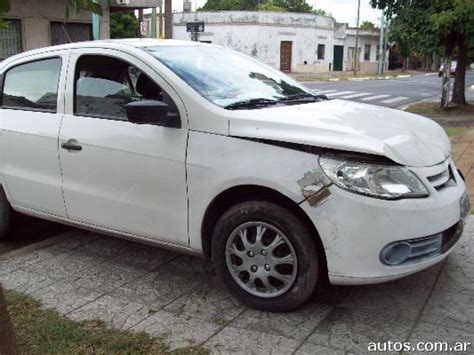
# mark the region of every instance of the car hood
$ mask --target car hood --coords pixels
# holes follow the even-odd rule
[[[229,122],[229,132],[230,136],[270,140],[308,145],[318,147],[379,155],[384,156],[402,165],[417,167],[435,165],[443,161],[449,156],[450,148],[450,142],[444,131],[438,124],[431,120],[420,116],[397,110],[342,100],[329,100],[314,103],[286,106],[274,106],[256,110],[237,110],[232,112]]]

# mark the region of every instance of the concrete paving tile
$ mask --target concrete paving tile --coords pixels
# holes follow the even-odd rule
[[[106,262],[94,265],[87,269],[82,271],[77,279],[72,282],[76,285],[103,293],[108,292],[125,284],[141,278],[146,272],[140,269],[129,267],[124,267],[114,262],[112,259]]]
[[[23,255],[13,257],[8,259],[0,260],[0,276],[10,273],[20,268],[26,268],[32,265],[48,260],[52,258],[66,253],[64,251],[54,250],[50,248],[46,248],[44,249],[34,250],[33,252]]]
[[[129,301],[120,300],[108,295],[104,295],[69,314],[68,317],[77,321],[85,321],[102,320],[114,328],[124,330],[130,328],[150,315],[150,311],[145,305]]]
[[[119,258],[116,261],[126,267],[130,266],[150,271],[157,268],[157,267],[170,260],[179,256],[179,254],[152,246],[143,245],[139,244],[134,244],[129,248],[121,253]]]
[[[266,333],[259,332],[254,330],[236,328],[229,326],[221,331],[206,342],[205,346],[211,349],[211,353],[216,354],[242,353],[249,354],[290,354],[296,350],[300,343],[294,339],[284,337]]]
[[[73,252],[77,248],[82,245],[90,242],[93,240],[100,238],[99,234],[79,229],[75,229],[67,233],[65,239],[55,244],[48,248],[50,250],[56,250],[68,252]]]
[[[445,263],[441,262],[434,265],[429,268],[424,270],[404,277],[387,283],[387,284],[392,285],[410,285],[418,287],[422,287],[430,289],[434,286],[436,280],[444,264]]]
[[[387,283],[369,285],[354,287],[351,293],[341,305],[351,310],[359,311],[372,312],[387,316],[394,316],[400,314],[409,319],[416,320],[420,314],[432,289],[414,285],[410,283],[405,284],[400,282],[389,282]]]
[[[306,342],[293,354],[298,355],[307,355],[314,354],[335,355],[345,355],[348,354],[344,351],[339,349],[331,348],[312,343]]]
[[[179,316],[169,312],[162,310],[151,315],[143,321],[130,329],[136,331],[144,331],[153,336],[162,338],[169,343],[171,350],[175,349],[203,343],[219,330],[221,327],[213,323],[190,317],[184,316]]]
[[[328,305],[312,304],[310,303],[295,311],[284,313],[275,313],[258,311],[253,309],[247,309],[234,320],[230,324],[231,327],[245,329],[294,339],[300,341],[306,338],[327,315],[333,307]]]
[[[82,252],[86,254],[96,255],[104,257],[116,257],[126,250],[131,248],[137,245],[137,243],[128,241],[114,237],[104,236],[96,233],[92,233],[91,236],[97,238],[94,238],[90,241],[86,243],[83,243],[73,250],[77,252]]]
[[[85,255],[81,253],[62,253],[61,255],[49,258],[43,261],[29,265],[24,268],[30,270],[33,272],[47,275],[51,278],[59,280],[66,279],[70,281],[75,278],[76,278],[90,270],[99,268],[101,264],[105,263],[108,260],[100,256],[90,255]]]
[[[47,275],[34,273],[28,270],[25,270],[20,268],[10,273],[0,276],[0,281],[5,289],[13,290],[24,293],[29,294],[42,288],[50,285],[56,282],[56,280],[51,278]]]
[[[201,319],[215,323],[219,325],[223,325],[229,322],[234,318],[245,308],[241,303],[231,296],[222,283],[215,276],[209,280],[205,281],[201,286],[197,287],[190,292],[187,292],[166,307],[165,310],[175,314],[190,316],[194,318]]]
[[[183,269],[182,260],[177,259],[160,267],[156,270],[146,274],[139,278],[121,286],[111,291],[110,295],[116,298],[127,301],[133,301],[145,305],[151,309],[158,310],[177,299],[212,276],[207,274],[203,271],[199,272],[199,267],[193,272],[187,269]]]
[[[463,294],[454,292],[450,292],[449,288],[443,288],[441,289],[435,289],[432,293],[428,302],[421,316],[420,320],[427,323],[460,329],[463,330],[474,329],[474,294]]]
[[[465,296],[470,296],[474,295],[474,267],[467,264],[463,264],[462,267],[452,263],[446,263],[442,271],[439,276],[438,280],[435,286],[436,289],[442,289],[449,290],[451,292],[467,295]]]
[[[41,302],[43,307],[55,309],[57,311],[62,314],[66,314],[92,301],[101,296],[101,294],[82,287],[78,287],[70,283],[62,281],[59,281],[31,293],[30,295]]]
[[[470,354],[474,353],[474,333],[470,330],[462,330],[439,325],[435,325],[422,322],[419,322],[414,329],[414,330],[409,339],[412,347],[416,345],[419,341],[424,343],[429,342],[448,342],[449,346],[453,346],[458,342],[469,342],[472,344],[467,346],[467,352],[459,352],[462,353],[466,353]],[[437,351],[436,354],[453,354],[453,351]],[[409,354],[425,354],[428,352],[418,352],[409,352]]]
[[[406,341],[415,322],[403,316],[401,312],[389,314],[393,312],[363,312],[337,306],[318,326],[309,338],[308,342],[332,348],[358,353],[367,353],[370,342],[381,342],[390,340],[395,341]]]

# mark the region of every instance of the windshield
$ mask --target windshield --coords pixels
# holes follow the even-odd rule
[[[245,101],[257,100],[266,100],[279,101],[302,95],[312,95],[312,93],[289,77],[251,58],[227,48],[201,45],[203,46],[156,46],[144,48],[176,74],[202,96],[213,103],[222,107]]]

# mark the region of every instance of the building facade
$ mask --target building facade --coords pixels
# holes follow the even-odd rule
[[[1,17],[7,22],[7,28],[0,28],[0,60],[23,51],[54,45],[80,41],[92,40],[92,13],[88,11],[82,11],[77,15],[65,21],[65,0],[10,0],[11,6],[10,11]],[[156,0],[147,0],[113,1],[100,0],[103,10],[103,16],[99,16],[99,39],[110,39],[110,13],[116,11],[131,10],[156,6]]]
[[[252,56],[265,63],[279,70],[290,72],[310,73],[352,70],[354,66],[355,29],[350,28],[345,24],[336,23],[333,18],[310,14],[281,12],[247,11],[221,11],[217,12],[186,12],[173,14],[173,38],[183,40],[191,40],[191,35],[187,30],[186,24],[190,22],[205,22],[205,31],[199,34],[199,41],[206,42],[229,47]],[[359,68],[362,72],[376,70],[378,57],[377,52],[379,36],[378,31],[360,31],[359,42]]]

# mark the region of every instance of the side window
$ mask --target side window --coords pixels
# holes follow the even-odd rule
[[[124,61],[112,57],[104,56],[87,56],[80,57],[76,66],[75,78],[74,111],[76,115],[90,116],[108,119],[123,120],[127,121],[126,114],[126,105],[131,102],[145,99],[163,101],[168,104],[170,108],[170,112],[177,111],[176,106],[169,96],[162,91],[161,87],[154,82],[137,68]]]
[[[4,81],[2,99],[2,106],[6,108],[11,108],[52,112],[56,112],[57,106],[58,85],[60,76],[61,66],[61,58],[52,58],[50,59],[40,60],[16,66],[6,72]]]

